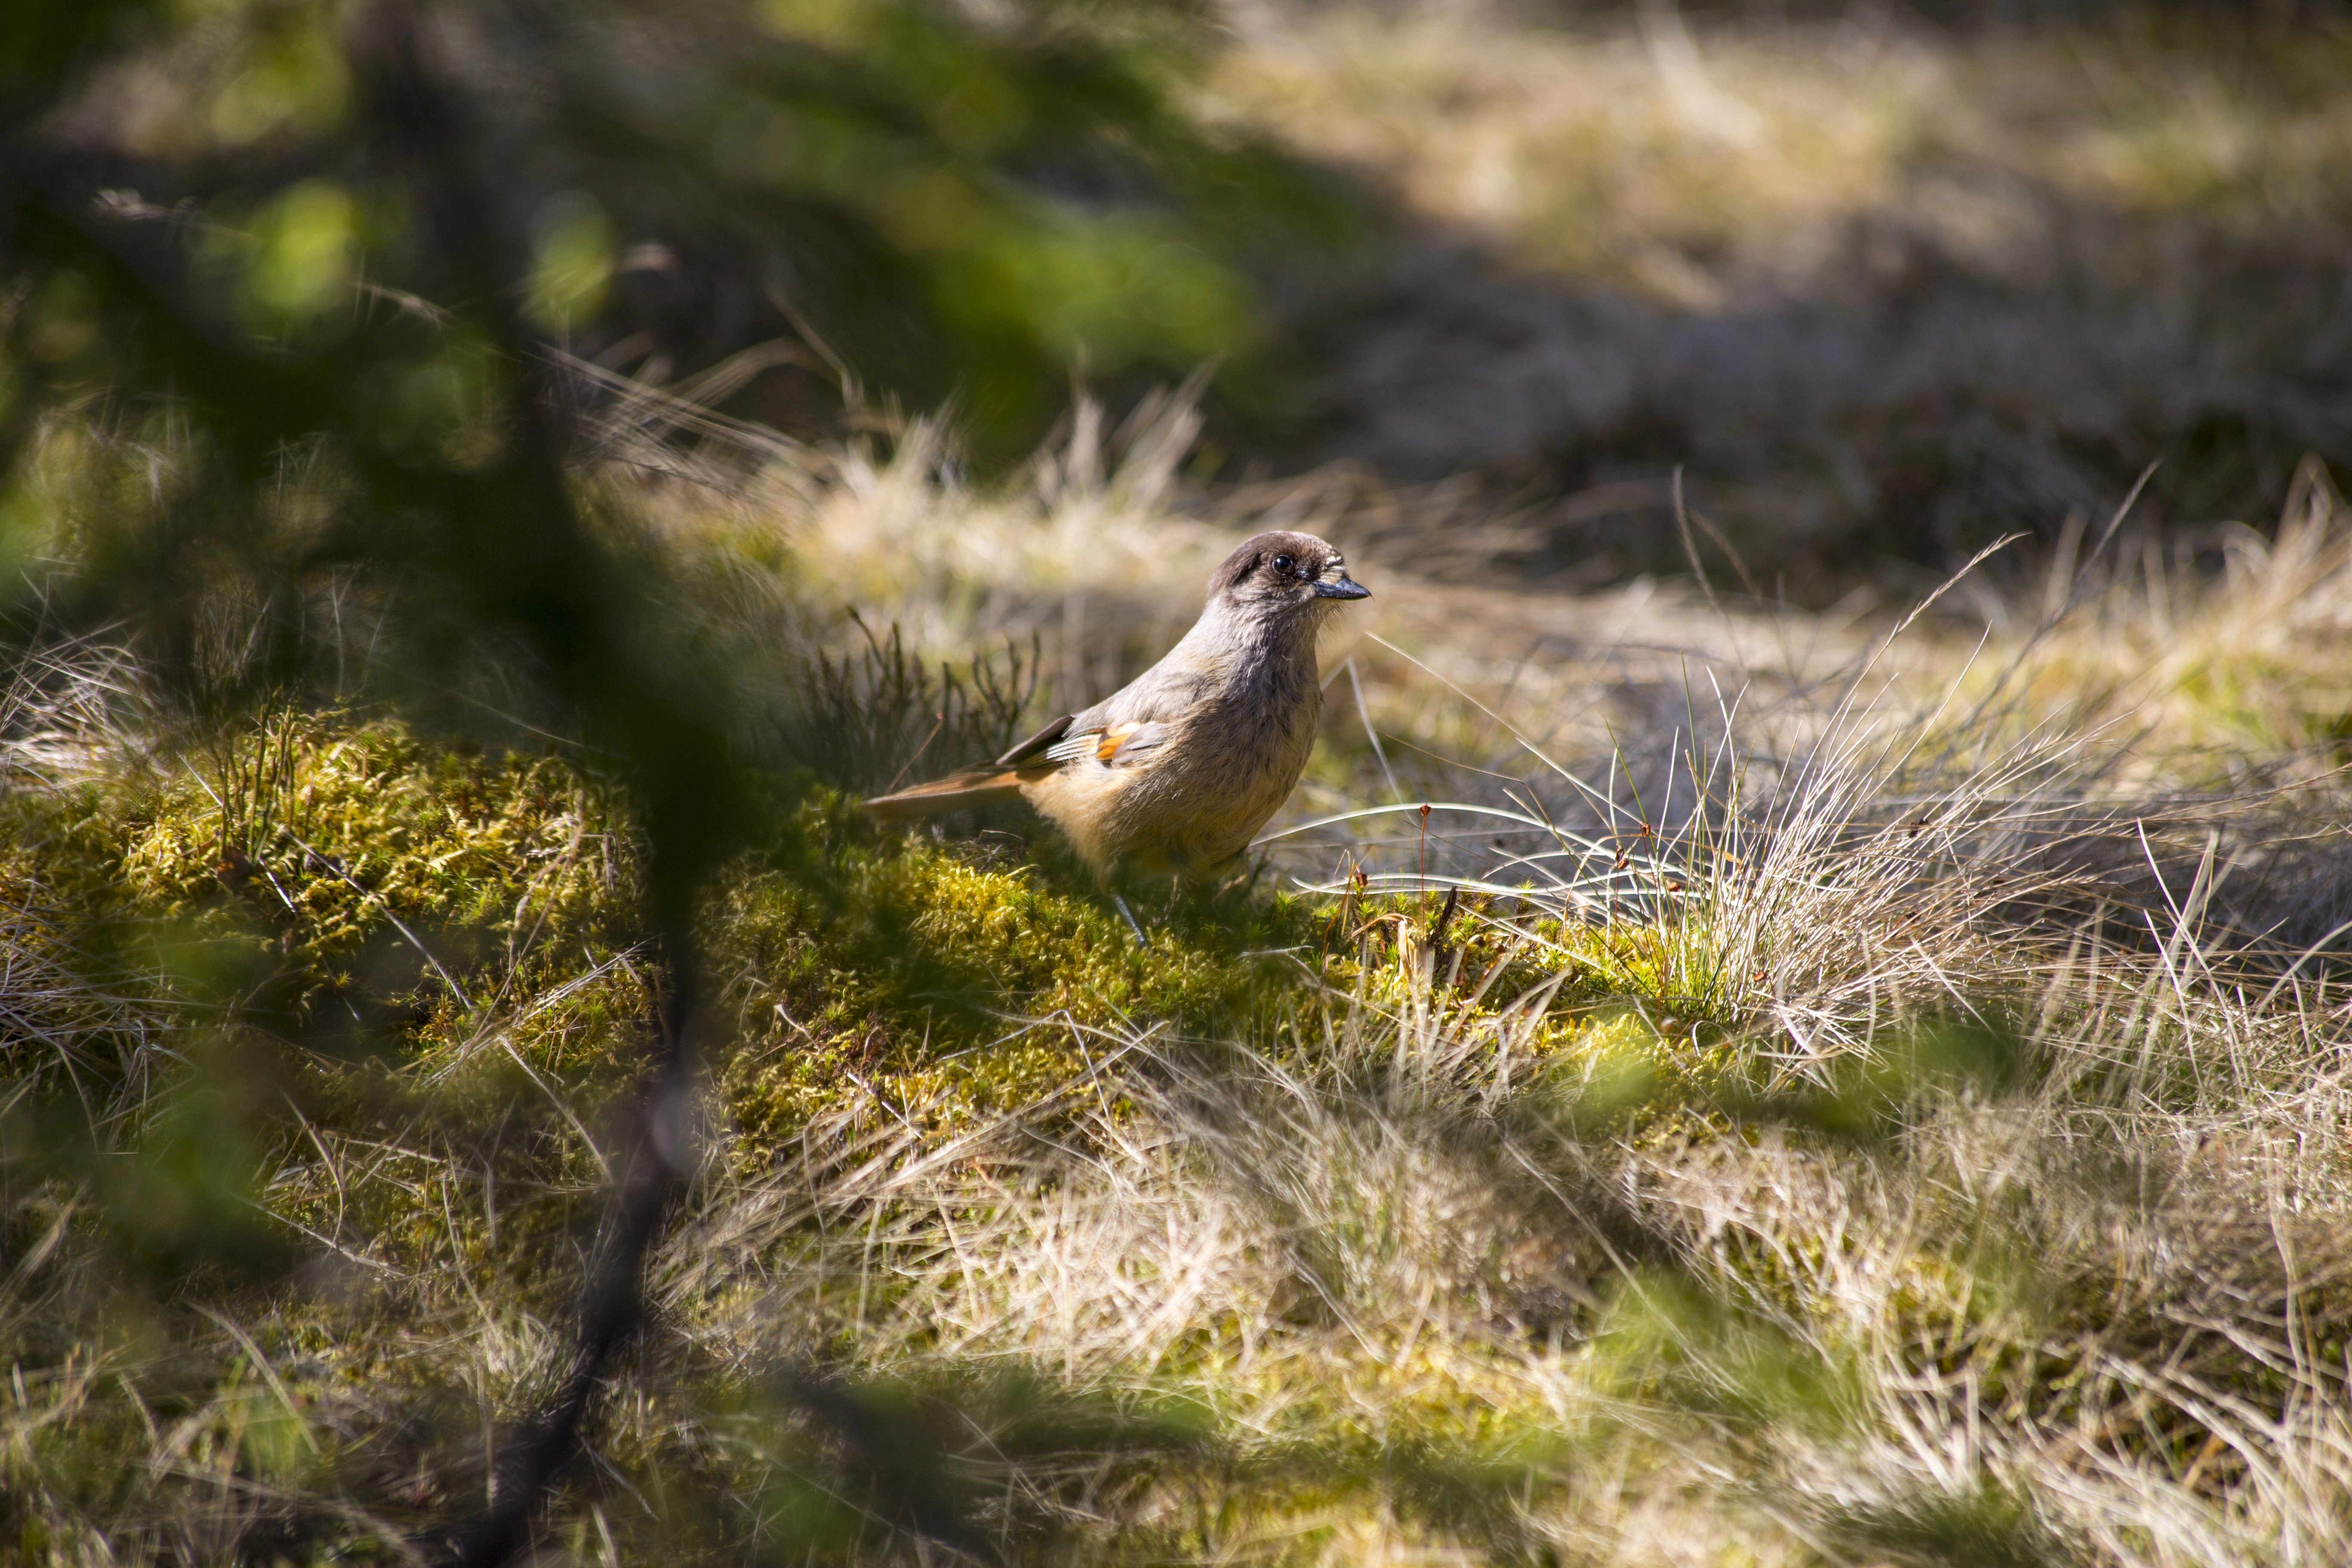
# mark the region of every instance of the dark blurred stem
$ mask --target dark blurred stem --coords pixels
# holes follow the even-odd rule
[[[689,1031],[693,972],[691,956],[673,931],[662,940],[671,984],[657,1009],[656,1061],[637,1110],[633,1148],[623,1169],[581,1301],[578,1337],[562,1386],[547,1409],[503,1448],[488,1511],[460,1537],[453,1559],[458,1568],[499,1568],[527,1545],[533,1510],[581,1442],[581,1427],[603,1373],[641,1321],[644,1265],[660,1234],[670,1196],[681,1180],[691,1128]]]
[[[458,1534],[451,1560],[462,1568],[499,1568],[527,1545],[534,1511],[580,1445],[585,1416],[605,1371],[642,1321],[643,1273],[688,1162],[691,1024],[697,1013],[698,976],[691,935],[692,889],[717,837],[689,788],[696,772],[713,786],[714,747],[635,658],[626,595],[614,592],[596,542],[582,525],[566,482],[563,432],[513,301],[526,268],[525,247],[484,184],[464,99],[436,68],[410,3],[384,0],[367,15],[353,48],[374,130],[408,178],[431,243],[456,272],[459,292],[505,350],[515,373],[507,408],[514,515],[468,519],[489,610],[530,633],[583,718],[637,774],[652,856],[646,907],[667,979],[651,1021],[650,1058],[628,1152],[581,1296],[577,1340],[561,1387],[551,1404],[505,1447],[488,1511]]]

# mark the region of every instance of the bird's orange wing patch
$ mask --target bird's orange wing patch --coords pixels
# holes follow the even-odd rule
[[[1089,730],[1066,738],[1044,752],[1043,758],[1058,764],[1079,763],[1090,759],[1104,766],[1129,766],[1166,739],[1169,732],[1167,725],[1152,721],[1131,721],[1099,731]]]
[[[1166,723],[1146,721],[1122,725],[1106,736],[1106,743],[1098,753],[1108,766],[1120,767],[1135,766],[1170,739],[1171,731]]]

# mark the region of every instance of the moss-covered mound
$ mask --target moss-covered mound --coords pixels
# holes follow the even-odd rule
[[[486,1054],[565,1082],[631,1070],[652,975],[629,944],[637,928],[638,856],[612,791],[567,758],[440,746],[387,718],[291,713],[165,763],[5,800],[13,840],[2,873],[27,921],[24,952],[161,1010],[187,1007],[323,1052],[436,1082]],[[1404,995],[1400,946],[1430,923],[1435,900],[1376,910],[1259,890],[1134,889],[1149,923],[1139,943],[1094,880],[1042,835],[1034,858],[972,842],[876,831],[838,793],[813,785],[709,893],[701,935],[726,1007],[704,1037],[728,1118],[751,1154],[829,1111],[866,1103],[948,1126],[1047,1101],[1147,1037],[1209,1049],[1279,1032],[1299,996],[1360,989],[1383,1006]],[[1448,969],[1474,979],[1507,961],[1496,931],[1466,911],[1455,926]],[[1515,984],[1545,968],[1540,942],[1507,954]],[[38,1068],[29,1033],[16,1041],[20,1071]],[[87,1012],[89,984],[52,988]]]

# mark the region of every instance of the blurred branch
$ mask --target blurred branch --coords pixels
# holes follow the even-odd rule
[[[583,1417],[608,1362],[642,1321],[642,1272],[675,1187],[689,1164],[690,1028],[699,1006],[699,975],[690,922],[693,893],[721,840],[709,825],[733,817],[723,743],[690,717],[696,706],[646,681],[616,634],[631,607],[592,571],[599,552],[580,525],[563,472],[563,440],[541,357],[531,352],[511,302],[525,271],[465,149],[462,100],[429,66],[408,0],[383,0],[369,16],[355,58],[363,62],[371,108],[401,156],[420,207],[475,285],[474,298],[519,374],[507,404],[510,453],[529,500],[489,576],[493,593],[522,616],[584,715],[600,719],[641,785],[652,852],[648,913],[667,978],[651,1023],[648,1079],[640,1096],[633,1141],[582,1295],[571,1365],[555,1398],[505,1453],[488,1511],[462,1534],[453,1560],[467,1568],[499,1568],[527,1542],[530,1515],[579,1443]]]
[[[478,328],[500,354],[495,410],[502,437],[488,462],[394,453],[367,426],[355,390],[400,345],[364,324],[309,350],[253,343],[200,300],[169,228],[129,226],[93,202],[98,161],[20,132],[0,261],[70,268],[93,281],[135,347],[116,363],[114,395],[166,396],[186,409],[217,442],[229,485],[256,486],[289,446],[327,435],[352,464],[367,502],[323,552],[397,574],[420,572],[452,601],[457,623],[518,633],[592,743],[630,779],[650,853],[644,919],[663,962],[633,1139],[581,1297],[575,1346],[557,1395],[505,1454],[488,1512],[462,1531],[455,1560],[484,1566],[503,1563],[524,1540],[532,1510],[578,1444],[582,1420],[603,1371],[641,1319],[640,1274],[688,1152],[689,1035],[701,995],[689,915],[700,878],[739,837],[746,813],[719,730],[683,664],[656,656],[645,606],[575,508],[565,470],[565,433],[535,345],[513,306],[529,268],[486,186],[467,102],[431,58],[412,5],[385,0],[362,16],[351,51],[362,85],[357,132],[394,163],[417,211],[425,250],[450,286],[449,309]],[[202,591],[181,576],[180,557],[205,542],[218,516],[164,501],[163,529],[123,586],[145,599],[142,625],[178,656],[166,660],[183,683],[194,679],[187,621]],[[319,562],[316,547],[281,566],[297,571]]]

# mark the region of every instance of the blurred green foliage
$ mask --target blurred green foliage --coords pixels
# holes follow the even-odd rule
[[[1087,1031],[1183,1032],[1202,1050],[1413,1003],[1430,984],[1397,954],[1295,900],[1176,900],[1133,945],[1074,867],[878,838],[828,789],[908,764],[932,734],[982,755],[1021,713],[1020,673],[935,681],[875,638],[864,664],[802,668],[787,713],[750,711],[742,669],[675,612],[676,571],[575,468],[585,449],[562,352],[675,373],[769,327],[835,400],[865,383],[958,403],[982,451],[1022,449],[1072,374],[1157,374],[1254,351],[1251,265],[1267,248],[1342,227],[1339,205],[1283,160],[1192,123],[1176,105],[1199,19],[1151,4],[591,3],[20,0],[0,10],[0,546],[12,642],[113,626],[159,678],[146,734],[186,763],[5,795],[12,842],[0,883],[24,914],[0,1054],[17,1089],[0,1112],[15,1408],[0,1511],[22,1554],[383,1560],[402,1533],[432,1544],[483,1495],[492,1456],[535,1445],[569,1375],[581,1417],[635,1314],[594,1304],[600,1269],[629,1279],[688,1164],[642,1069],[682,1084],[689,1025],[714,1043],[720,1109],[772,1149],[825,1115],[948,1123],[1095,1079]],[[1009,1377],[917,1388],[816,1372],[765,1391],[654,1351],[709,1415],[614,1462],[662,1542],[709,1511],[704,1555],[856,1553],[895,1531],[974,1542],[970,1518],[1041,1455],[1073,1475],[1213,1453],[1197,1410],[1138,1410]],[[1601,1346],[1625,1390],[1748,1426],[1830,1424],[1847,1400],[1841,1376],[1776,1325],[1692,1290],[1659,1266],[1603,1314]],[[1996,1075],[1998,1052],[1926,1047],[1806,1110],[1842,1137],[1890,1131],[1915,1089]],[[1500,1511],[1532,1460],[1401,1444],[1391,1483],[1433,1518]],[[1676,1079],[1663,1037],[1612,1053],[1585,1079],[1591,1121],[1639,1112]],[[440,724],[554,732],[557,751],[483,752],[379,715],[378,697],[403,697]],[[471,1396],[417,1342],[482,1339]],[[222,1302],[271,1321],[266,1345],[220,1314]]]
[[[1202,47],[1202,21],[1179,3],[1028,4],[987,13],[925,0],[695,0],[656,6],[619,0],[537,8],[484,1],[83,5],[30,0],[11,9],[0,122],[14,174],[0,176],[0,273],[10,280],[9,366],[16,389],[129,389],[153,375],[168,345],[130,342],[140,317],[161,310],[199,338],[268,341],[282,370],[312,370],[316,422],[397,426],[448,398],[433,386],[475,383],[465,332],[509,321],[578,353],[655,375],[691,372],[763,337],[800,343],[749,396],[761,413],[809,415],[866,385],[925,405],[951,397],[978,451],[1023,452],[1063,401],[1070,376],[1180,375],[1205,359],[1248,359],[1258,343],[1248,268],[1286,246],[1344,233],[1348,210],[1327,183],[1266,149],[1194,123],[1175,92]],[[421,331],[415,305],[457,315]]]

